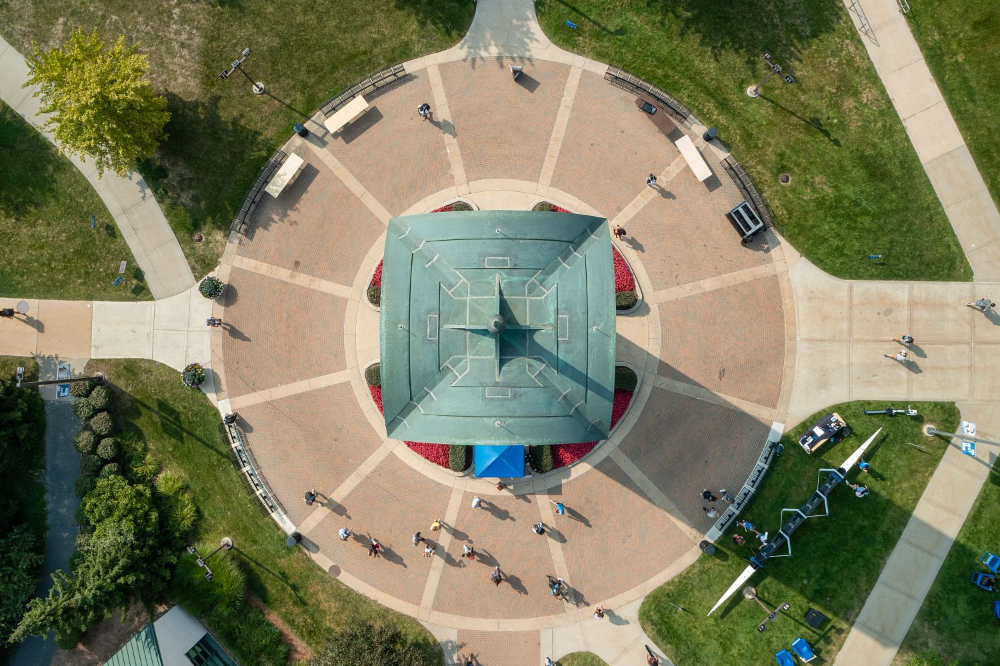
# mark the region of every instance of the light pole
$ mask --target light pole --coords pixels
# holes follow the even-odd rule
[[[786,74],[782,74],[782,65],[772,62],[771,53],[765,52],[762,57],[772,69],[764,78],[761,82],[754,86],[748,87],[746,92],[749,97],[754,98],[759,97],[760,93],[760,89],[769,78],[775,74],[781,74],[785,82],[790,84],[794,82],[793,76]]]
[[[266,93],[266,88],[262,82],[255,82],[253,78],[248,75],[242,66],[243,64],[250,55],[251,51],[249,46],[242,51],[241,58],[233,61],[228,70],[223,70],[220,74],[220,79],[225,80],[234,72],[238,70],[252,85],[252,89],[255,94],[260,95]]]
[[[207,560],[222,550],[231,550],[234,545],[233,539],[227,537],[222,538],[220,546],[213,551],[207,556],[203,558],[195,546],[192,545],[187,547],[188,554],[196,555],[198,566],[206,569],[205,577],[210,582],[213,578],[213,574],[210,568],[207,564]]]
[[[786,602],[773,610],[769,609],[756,595],[756,588],[749,586],[743,589],[743,594],[745,598],[754,600],[768,614],[765,620],[758,625],[757,630],[760,634],[765,631],[767,623],[776,619],[780,611],[786,611],[790,609],[790,604]]]

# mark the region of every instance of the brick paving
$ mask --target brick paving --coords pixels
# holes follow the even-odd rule
[[[230,398],[346,369],[343,332],[346,300],[329,294],[279,281],[257,273],[234,268],[230,275],[223,318],[228,327],[223,338],[223,352],[225,360],[225,383],[217,389],[221,398]]]
[[[450,557],[446,563],[432,608],[437,611],[488,618],[510,618],[554,615],[567,610],[566,603],[553,597],[548,590],[546,574],[556,575],[551,555],[544,538],[532,533],[531,526],[541,520],[536,497],[531,495],[484,497],[488,502],[488,509],[471,509],[472,493],[464,494],[449,553]],[[473,545],[480,555],[477,561],[470,563],[460,557],[463,542]],[[498,587],[494,587],[489,578],[492,568],[498,564],[508,578]]]
[[[303,147],[295,152],[307,162],[296,180],[277,199],[264,194],[249,234],[249,238],[240,245],[236,254],[311,276],[350,286],[366,253],[385,230],[384,225],[310,149]],[[347,221],[346,229],[340,221]]]
[[[639,585],[666,568],[694,544],[663,510],[652,504],[647,496],[635,485],[615,462],[606,458],[596,469],[564,487],[561,493],[550,492],[553,499],[563,502],[567,509],[567,516],[555,516],[555,540],[564,541],[562,548],[577,600],[583,606],[592,606],[623,591]]]
[[[595,74],[585,71],[581,77],[551,186],[574,194],[611,220],[645,187],[645,180],[650,173],[659,173],[680,154],[674,146],[634,104],[635,96],[611,85]]]
[[[542,663],[540,656],[540,639],[538,631],[518,632],[493,632],[461,630],[457,634],[457,654],[468,660],[471,654],[477,666],[504,666],[538,664]]]
[[[675,505],[689,524],[702,531],[707,531],[714,521],[708,519],[702,509],[701,491],[707,487],[714,492],[724,487],[733,491],[743,486],[765,443],[771,425],[738,410],[695,399],[654,387],[638,422],[619,447]]]
[[[439,66],[468,180],[507,178],[538,182],[555,121],[561,103],[569,69],[562,65],[538,61],[527,67],[518,82],[513,82],[509,67],[515,61],[508,58],[486,58],[473,61],[460,61]]]
[[[366,114],[346,128],[341,135],[328,138],[327,147],[391,214],[397,215],[431,193],[456,185],[440,130],[430,122],[421,120],[416,111],[421,102],[434,103],[426,72],[420,70],[412,79],[368,100],[372,108]]]
[[[416,605],[420,603],[432,561],[422,556],[422,548],[412,546],[411,535],[419,529],[426,537],[434,539],[438,533],[430,532],[431,522],[445,514],[451,490],[417,473],[394,456],[388,456],[343,500],[340,511],[324,518],[317,527],[308,534],[326,556],[364,582],[405,601]],[[367,532],[386,547],[385,557],[376,560],[367,555]],[[355,536],[345,542],[340,541],[336,531],[343,525],[353,526]]]
[[[365,420],[349,384],[339,384],[239,409],[250,445],[269,482],[284,505],[291,521],[300,524],[315,509],[305,506],[302,496],[307,489],[315,488],[322,502],[347,479],[381,444],[381,439]]]
[[[658,375],[705,387],[713,391],[770,407],[776,406],[780,390],[784,360],[784,318],[778,278],[771,276],[702,293],[660,304],[662,342]]]

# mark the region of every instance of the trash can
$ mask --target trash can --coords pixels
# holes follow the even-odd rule
[[[703,135],[703,139],[707,142],[711,141],[717,137],[718,132],[716,127],[709,127]]]
[[[302,123],[296,123],[294,126],[294,130],[296,134],[297,134],[301,137],[306,137],[309,135],[309,131],[306,129]]]
[[[702,551],[707,555],[712,556],[715,552],[715,548],[713,544],[706,540],[702,540],[699,545]]]
[[[286,546],[292,548],[293,548],[300,543],[302,538],[301,534],[297,532],[293,532],[286,540]]]

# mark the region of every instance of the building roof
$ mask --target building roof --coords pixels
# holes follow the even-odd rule
[[[524,466],[525,450],[523,446],[498,446],[476,445],[474,449],[474,475],[479,478],[487,477],[506,478],[520,478],[524,476]]]
[[[106,662],[106,666],[163,666],[163,663],[153,623],[147,623],[140,631]]]
[[[452,444],[519,445],[596,441],[608,437],[612,407],[615,346],[614,278],[609,228],[604,218],[563,213],[518,211],[428,213],[391,219],[384,254],[381,312],[381,370],[383,406],[388,436],[402,440]]]

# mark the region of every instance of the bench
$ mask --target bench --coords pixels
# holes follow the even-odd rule
[[[335,113],[324,121],[324,125],[331,134],[335,134],[362,115],[370,108],[368,103],[363,96],[358,95]]]
[[[672,132],[676,130],[676,125],[651,96],[647,94],[643,94],[636,97],[635,103],[638,108],[642,110],[643,104],[648,104],[656,108],[656,113],[650,114],[643,110],[653,123],[665,136],[669,136]]]
[[[743,201],[727,213],[726,216],[741,236],[741,241],[745,244],[757,233],[763,229],[764,225],[754,210],[747,201]]]
[[[302,169],[304,162],[303,158],[295,154],[291,154],[282,166],[274,175],[270,182],[265,189],[268,194],[275,198],[277,198],[284,188],[291,183]]]
[[[703,182],[712,175],[711,170],[691,140],[687,135],[679,140],[675,144],[679,150],[699,182]]]

